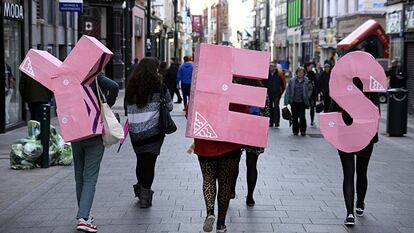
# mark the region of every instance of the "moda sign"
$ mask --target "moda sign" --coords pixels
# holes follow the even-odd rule
[[[3,5],[3,14],[4,18],[12,19],[23,20],[24,18],[23,6],[19,4],[4,2]]]

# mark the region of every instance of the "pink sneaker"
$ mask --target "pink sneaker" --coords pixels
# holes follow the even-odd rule
[[[81,230],[87,232],[96,232],[98,231],[97,226],[92,224],[92,219],[90,218],[87,220],[83,220],[85,219],[82,218],[78,219],[76,230]]]

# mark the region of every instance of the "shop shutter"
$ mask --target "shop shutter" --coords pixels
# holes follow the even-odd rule
[[[407,51],[406,64],[407,73],[408,77],[407,82],[407,88],[409,92],[408,98],[409,96],[408,105],[409,105],[408,109],[411,114],[414,114],[414,43],[407,43],[406,46]]]

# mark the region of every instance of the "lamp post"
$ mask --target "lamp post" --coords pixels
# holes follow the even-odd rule
[[[174,10],[174,58],[177,59],[178,55],[177,56],[178,46],[178,20],[177,16],[178,4],[178,0],[173,0]]]
[[[146,19],[147,17],[146,28],[146,57],[150,57],[152,56],[152,52],[151,35],[151,0],[147,0],[147,12]]]

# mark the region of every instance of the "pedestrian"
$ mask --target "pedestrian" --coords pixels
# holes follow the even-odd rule
[[[285,89],[285,82],[278,71],[275,64],[271,63],[269,67],[269,70],[268,79],[264,82],[267,88],[267,91],[269,103],[270,119],[269,123],[269,127],[279,127],[280,121],[280,99]]]
[[[184,64],[182,64],[179,68],[177,75],[177,88],[181,87],[184,105],[184,110],[186,110],[187,109],[188,101],[190,94],[191,84],[192,80],[193,66],[190,56],[185,56],[184,59]]]
[[[306,66],[307,73],[307,77],[311,83],[312,87],[312,92],[309,105],[310,111],[310,117],[311,121],[310,125],[312,126],[314,125],[315,111],[316,104],[317,98],[317,79],[316,74],[313,69],[313,65],[312,63],[308,63]]]
[[[137,183],[133,185],[135,196],[139,198],[139,204],[141,208],[147,208],[152,206],[152,197],[154,192],[151,189],[154,179],[156,161],[164,141],[165,134],[161,132],[158,127],[160,107],[160,94],[165,97],[169,111],[172,111],[173,105],[167,87],[162,83],[160,75],[158,73],[159,61],[155,58],[148,57],[142,59],[139,64],[139,68],[137,68],[132,72],[129,83],[126,90],[126,96],[129,127],[129,132],[132,145],[137,158],[136,173]]]
[[[164,82],[165,79],[167,74],[168,69],[167,68],[167,63],[165,61],[161,61],[159,66],[158,73],[160,74],[162,82]]]
[[[167,87],[171,95],[171,99],[174,99],[174,94],[178,95],[177,96],[177,100],[178,101],[174,102],[179,104],[182,103],[182,98],[178,88],[177,87],[176,83],[177,77],[177,73],[179,68],[179,64],[178,64],[176,59],[175,58],[171,58],[171,62],[170,67],[169,67],[165,78],[164,83]]]
[[[264,153],[264,148],[255,147],[251,146],[244,146],[243,149],[246,153],[246,176],[248,192],[247,191],[246,204],[247,206],[252,207],[256,204],[253,196],[257,181],[258,175],[257,166],[258,158],[260,154]],[[269,117],[269,108],[267,105],[265,108],[261,109],[257,107],[249,107],[249,113],[255,115]],[[235,192],[239,171],[239,166],[237,166],[233,180],[232,190],[230,198],[233,199],[236,195],[236,190]],[[252,80],[248,85],[260,87],[264,85],[259,81]]]
[[[138,65],[139,59],[137,58],[135,58],[133,62],[129,67],[128,69],[128,73],[125,78],[125,87],[128,86],[129,77],[130,77],[133,71]],[[124,101],[123,105],[124,109],[124,115],[127,116],[127,109],[126,98],[124,95]]]
[[[329,94],[329,84],[331,72],[331,66],[328,62],[324,64],[324,69],[319,78],[318,86],[318,90],[322,96],[321,98],[322,98],[324,105],[324,112],[327,112],[329,109],[331,102],[331,98]]]
[[[391,67],[390,68],[387,72],[387,76],[389,77],[389,87],[392,88],[405,88],[406,84],[406,78],[403,74],[402,70],[398,63],[398,59],[393,59],[391,63]]]
[[[306,70],[302,67],[298,67],[293,78],[289,82],[286,90],[284,102],[285,105],[290,105],[292,113],[292,129],[294,136],[298,135],[300,129],[302,137],[306,135],[306,130],[307,126],[305,114],[306,109],[310,104],[310,100],[312,92],[312,86],[310,80],[306,76]]]
[[[102,136],[101,135],[86,139],[85,139],[71,143],[73,152],[74,168],[75,174],[76,190],[78,207],[77,218],[77,230],[82,230],[88,232],[97,232],[97,226],[93,224],[94,220],[90,213],[93,201],[101,163],[105,148],[103,144]],[[112,106],[115,104],[119,89],[118,84],[101,73],[91,85],[93,91],[96,96],[98,96],[98,92],[96,86],[96,81],[104,94],[108,105]]]
[[[36,121],[41,122],[42,116],[43,116],[42,107],[43,104],[49,104],[51,100],[53,93],[48,89],[33,79],[23,74],[19,83],[19,90],[22,97],[23,102],[27,103],[30,113],[30,119]]]
[[[367,171],[371,155],[372,155],[374,144],[378,142],[378,132],[364,149],[359,151],[348,153],[338,150],[338,153],[341,161],[343,172],[343,193],[347,214],[344,223],[346,226],[354,225],[355,221],[354,212],[354,201],[355,187],[354,182],[355,170],[357,175],[356,184],[357,199],[355,212],[357,216],[363,216],[365,208],[365,198],[367,191],[368,184]],[[350,115],[344,111],[334,102],[334,101],[333,100],[328,112],[341,112],[343,117],[344,122],[348,125],[352,124],[352,119]],[[374,104],[380,109],[379,97],[378,93],[368,92],[364,92],[365,96]],[[362,87],[363,85],[360,79],[355,79],[354,84],[362,91],[363,91]],[[356,160],[356,169],[355,166],[355,158]]]
[[[130,65],[129,69],[129,73],[130,75],[133,71],[138,65],[139,59],[137,58],[136,57],[131,65]]]
[[[198,157],[199,162],[203,178],[203,191],[205,203],[206,204],[207,216],[203,225],[203,230],[206,232],[212,232],[215,219],[215,213],[214,209],[216,196],[217,193],[218,207],[218,216],[216,226],[217,232],[226,232],[227,230],[225,223],[228,207],[229,205],[233,179],[241,157],[241,145],[231,143],[196,139],[194,141],[195,147],[194,152]],[[217,191],[217,181],[218,183],[218,194]]]

